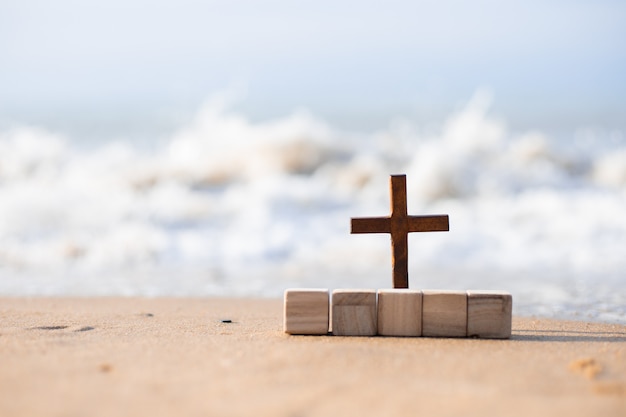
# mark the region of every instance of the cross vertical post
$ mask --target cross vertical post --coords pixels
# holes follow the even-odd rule
[[[408,288],[408,231],[407,208],[406,175],[392,175],[390,180],[391,210],[391,216],[390,229],[392,249],[392,264],[393,284],[394,288]]]
[[[447,215],[420,216],[407,216],[407,207],[406,175],[391,175],[390,180],[390,195],[391,215],[387,217],[357,218],[351,218],[351,233],[355,234],[366,233],[387,233],[391,234],[393,288],[408,288],[408,233],[413,232],[442,231],[449,231],[449,219]]]

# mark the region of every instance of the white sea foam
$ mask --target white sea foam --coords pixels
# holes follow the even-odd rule
[[[489,115],[489,98],[479,94],[460,112],[451,116],[436,134],[425,134],[408,122],[396,122],[388,130],[366,135],[348,134],[302,112],[271,122],[254,124],[220,104],[208,103],[192,123],[173,135],[165,146],[148,152],[119,141],[86,152],[66,139],[40,129],[24,128],[0,132],[0,294],[132,294],[155,295],[256,294],[277,295],[291,286],[386,287],[390,280],[389,240],[381,235],[349,235],[349,217],[388,214],[388,174],[407,172],[410,214],[449,213],[451,232],[410,236],[410,266],[412,287],[473,288],[503,288],[513,291],[519,313],[626,321],[626,215],[626,145],[621,142],[560,146],[540,132],[510,133],[505,124]]]

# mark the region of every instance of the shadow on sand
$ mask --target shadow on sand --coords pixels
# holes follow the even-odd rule
[[[562,330],[514,329],[510,340],[515,340],[537,342],[622,342],[626,342],[626,332],[587,331]]]

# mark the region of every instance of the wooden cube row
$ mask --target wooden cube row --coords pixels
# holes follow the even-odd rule
[[[328,289],[289,289],[285,291],[284,310],[284,332],[295,335],[327,335],[329,331],[329,323],[332,319],[332,334],[342,336],[373,336],[378,334],[383,336],[472,337],[505,339],[511,337],[512,295],[501,291],[462,291],[391,289],[377,290],[355,290],[341,289],[333,291],[331,307]]]

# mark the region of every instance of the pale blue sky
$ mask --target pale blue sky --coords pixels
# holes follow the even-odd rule
[[[191,112],[213,93],[235,87],[247,91],[237,109],[255,120],[286,115],[298,108],[305,108],[339,126],[357,129],[381,128],[397,115],[424,123],[440,119],[469,99],[477,88],[489,88],[495,95],[494,113],[503,116],[514,129],[570,130],[579,127],[626,128],[626,1],[594,1],[318,1],[70,0],[0,0],[0,126],[33,122],[63,130],[93,126],[115,130],[148,128],[169,123]]]

